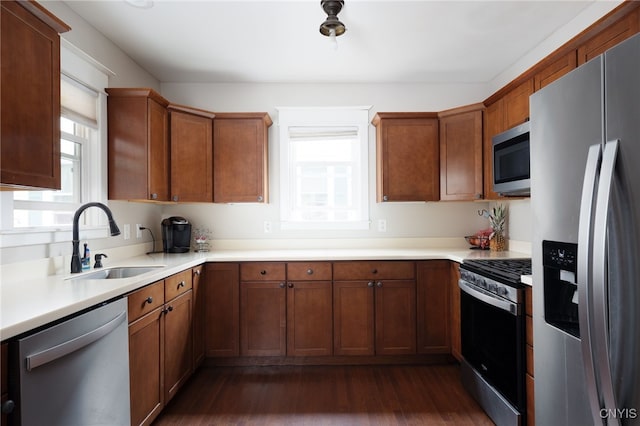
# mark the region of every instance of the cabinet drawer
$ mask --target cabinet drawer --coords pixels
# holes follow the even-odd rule
[[[144,287],[128,295],[128,319],[129,323],[134,321],[164,304],[164,281],[159,281]]]
[[[351,262],[338,262],[334,263],[334,280],[386,279],[413,279],[415,276],[415,263],[408,261],[353,261]]]
[[[526,316],[525,325],[526,323],[526,332],[525,330],[526,336],[526,343],[531,346],[534,346],[533,335],[533,324],[532,317],[530,316]]]
[[[168,301],[183,293],[192,288],[192,273],[191,269],[189,269],[173,275],[165,279],[165,300]]]
[[[296,263],[287,263],[287,279],[290,281],[307,281],[328,280],[332,280],[332,266],[330,262],[296,262]]]
[[[240,281],[285,281],[285,263],[273,262],[251,262],[241,264],[240,269]]]

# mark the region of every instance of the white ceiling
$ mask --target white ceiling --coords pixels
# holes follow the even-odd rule
[[[319,0],[275,1],[214,0],[202,1],[156,0],[150,9],[136,8],[122,1],[74,1],[64,2],[123,50],[141,66],[162,82],[373,82],[482,83],[489,82],[590,5],[594,1],[413,1],[347,0],[338,18],[347,26],[347,32],[338,38],[338,49],[334,50],[328,38],[321,35],[318,29],[326,17]]]

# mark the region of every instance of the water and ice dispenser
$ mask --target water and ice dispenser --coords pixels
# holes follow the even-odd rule
[[[544,313],[546,322],[569,334],[579,338],[580,336],[578,309],[578,291],[576,278],[577,256],[578,244],[549,241],[544,240],[543,245],[543,270],[544,292]]]

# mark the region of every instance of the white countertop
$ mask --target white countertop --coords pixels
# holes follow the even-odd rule
[[[522,258],[531,256],[517,252],[498,252],[462,249],[421,249],[417,248],[403,249],[319,249],[263,250],[219,250],[203,253],[167,254],[156,254],[137,256],[124,261],[105,263],[105,268],[121,266],[162,266],[157,269],[131,278],[100,280],[70,280],[71,274],[62,274],[24,280],[2,277],[0,288],[0,340],[8,339],[127,293],[171,275],[206,262],[275,261],[329,261],[352,260],[424,260],[445,259],[462,263],[465,259],[498,258]]]

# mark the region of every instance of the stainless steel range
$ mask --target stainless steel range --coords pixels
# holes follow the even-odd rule
[[[526,370],[525,337],[524,286],[521,282],[521,275],[531,275],[531,259],[483,259],[466,261],[461,265],[459,286],[461,290],[461,333],[463,361],[461,367],[462,380],[465,387],[474,397],[497,425],[524,425],[526,420],[526,399],[525,378]]]

